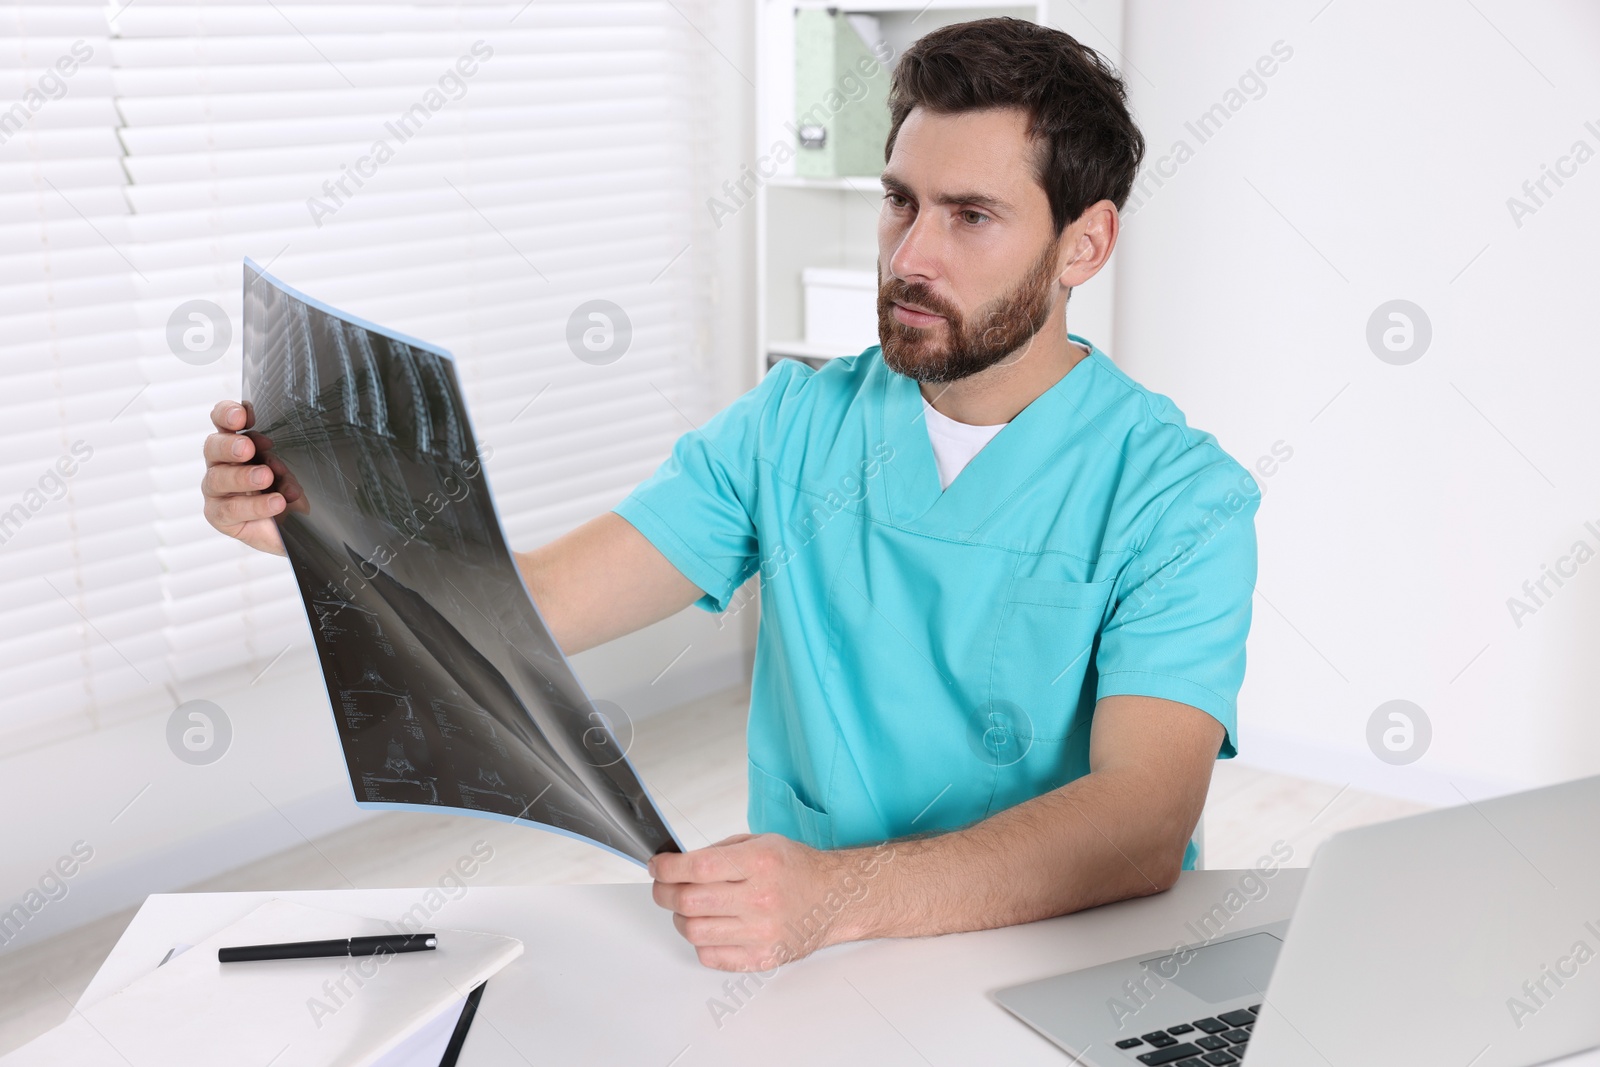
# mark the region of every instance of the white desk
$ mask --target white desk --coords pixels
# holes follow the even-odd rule
[[[489,983],[461,1060],[462,1067],[519,1067],[576,1064],[622,1064],[671,1067],[837,1063],[887,1065],[1064,1065],[1068,1057],[989,1000],[988,993],[1002,986],[1196,939],[1183,928],[1207,913],[1237,884],[1240,871],[1186,872],[1172,891],[1043,922],[977,933],[837,946],[785,967],[759,988],[752,977],[703,969],[644,884],[472,888],[434,913],[429,927],[479,929],[522,939],[526,952]],[[196,943],[273,896],[393,920],[424,899],[425,890],[394,890],[158,895],[149,897],[78,1003],[83,1007],[151,970],[174,943]],[[1232,918],[1228,930],[1279,920],[1290,915],[1304,876],[1302,869],[1282,869],[1268,883],[1268,893]],[[739,1008],[718,1025],[710,1008],[712,997]],[[753,994],[735,1000],[723,986],[742,977]]]

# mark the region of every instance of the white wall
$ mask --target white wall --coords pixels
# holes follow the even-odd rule
[[[1125,69],[1126,57],[1123,48],[1124,0],[1052,0],[1048,7],[1048,24],[1069,34],[1083,44],[1097,51],[1120,69]],[[1117,275],[1114,258],[1090,281],[1074,288],[1068,303],[1066,318],[1069,332],[1085,337],[1108,354],[1116,354],[1115,311]]]
[[[1600,224],[1600,8],[1576,0],[1528,5],[1507,0],[1179,4],[1129,0],[1125,33],[1132,96],[1154,160],[1172,154],[1165,177],[1127,218],[1117,254],[1116,359],[1249,466],[1281,440],[1294,454],[1263,481],[1260,573],[1241,710],[1241,760],[1447,804],[1488,792],[1600,772],[1599,659],[1592,651],[1600,623],[1600,563],[1586,563],[1518,627],[1506,602],[1580,540],[1600,552],[1600,472],[1596,468],[1595,238]],[[1378,704],[1398,697],[1417,703],[1433,723],[1432,746],[1410,766],[1388,766],[1367,749],[1366,723]],[[1370,315],[1397,297],[1419,304],[1432,324],[1432,344],[1415,362],[1396,366],[1376,358],[1365,337]],[[1280,40],[1293,54],[1202,143],[1188,127]],[[1586,160],[1519,223],[1506,202],[1580,143]],[[1172,150],[1182,140],[1194,153],[1181,164]]]
[[[316,670],[308,635],[257,683],[241,690],[182,692],[173,700],[210,699],[226,712],[235,732],[225,757],[208,766],[190,766],[175,758],[165,742],[166,715],[139,717],[0,761],[0,841],[0,913],[22,900],[80,840],[94,853],[64,881],[65,893],[38,910],[15,937],[0,937],[0,954],[134,904],[151,892],[170,891],[368,817],[354,805],[325,691]],[[659,624],[574,658],[574,667],[593,699],[613,701],[635,720],[747,679],[756,612],[754,606],[720,620],[693,608]],[[710,316],[698,350],[718,408],[753,383],[753,211],[716,230]],[[707,72],[706,96],[719,115],[708,134],[711,150],[705,173],[706,196],[751,157],[752,106],[739,69],[752,67],[750,14],[742,4],[726,3],[702,30],[725,57]]]

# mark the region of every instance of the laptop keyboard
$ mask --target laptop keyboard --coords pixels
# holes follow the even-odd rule
[[[1239,1063],[1244,1055],[1260,1004],[1203,1018],[1115,1042],[1116,1047],[1133,1053],[1139,1062],[1154,1067],[1222,1067]],[[1141,1047],[1149,1051],[1133,1052]]]

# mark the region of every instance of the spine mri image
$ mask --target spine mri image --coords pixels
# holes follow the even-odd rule
[[[587,695],[541,618],[520,576],[496,513],[452,359],[445,352],[335,311],[289,288],[245,261],[243,397],[254,442],[289,505],[276,518],[308,617],[356,801],[366,808],[436,808],[546,827],[591,842],[640,863],[679,845],[629,762],[613,721]]]

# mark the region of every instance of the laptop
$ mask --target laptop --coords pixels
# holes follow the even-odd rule
[[[1161,950],[997,991],[996,1001],[1088,1067],[1376,1067],[1527,1067],[1600,1045],[1600,776],[1421,814],[1336,834],[1317,850],[1291,920],[1232,932],[1176,951]]]

